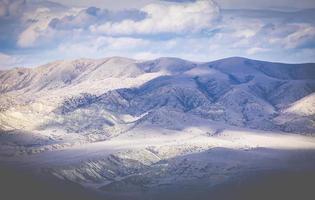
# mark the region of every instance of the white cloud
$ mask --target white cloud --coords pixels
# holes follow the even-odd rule
[[[297,9],[306,8],[315,8],[315,1],[313,0],[267,0],[261,1],[263,0],[215,0],[222,8],[237,9],[241,8],[252,9],[280,8],[293,8]],[[83,7],[94,6],[103,8],[119,10],[124,9],[136,8],[140,8],[150,3],[156,3],[161,0],[114,0],[116,1],[110,0],[55,0],[53,1],[65,4],[69,6],[76,6]],[[173,0],[172,1],[182,2],[190,0]],[[37,0],[27,0],[30,1],[39,1]]]
[[[21,63],[23,60],[19,57],[17,57],[6,54],[0,52],[0,70],[7,69],[11,67],[15,67],[16,66],[21,65]]]
[[[315,48],[315,26],[311,24],[303,23],[276,23],[272,24],[268,24],[261,27],[259,31],[251,38],[250,43],[253,44],[258,45],[261,47],[277,48],[288,49],[293,49],[298,50],[302,48]]]
[[[2,65],[9,65],[7,64],[11,62],[11,57],[9,55],[2,53],[0,53],[0,63],[2,63]]]
[[[295,32],[287,36],[284,40],[284,44],[286,48],[297,48],[310,47],[313,45],[314,48],[315,42],[315,27],[305,26],[305,25],[303,26]]]
[[[281,9],[297,9],[314,8],[315,6],[315,1],[313,0],[298,0],[300,1],[294,0],[245,0],[216,0],[222,7],[230,9]]]
[[[284,12],[246,11],[233,11],[219,10],[218,6],[211,0],[201,0],[193,2],[178,3],[152,0],[150,4],[142,2],[140,10],[111,10],[92,7],[86,8],[65,8],[59,5],[43,4],[32,4],[18,12],[12,8],[8,16],[8,6],[0,6],[0,52],[23,52],[10,55],[3,54],[0,58],[1,65],[14,66],[22,64],[37,64],[58,59],[73,59],[81,57],[99,58],[109,56],[122,56],[140,59],[150,59],[163,56],[179,57],[199,61],[205,61],[232,56],[241,56],[274,61],[295,62],[308,62],[315,61],[315,23],[305,18],[311,14],[306,11],[296,12],[294,16]],[[0,5],[4,2],[9,2],[9,0],[0,0]]]
[[[188,3],[166,5],[164,4],[152,4],[148,5],[140,10],[144,12],[148,15],[145,19],[140,21],[126,20],[117,23],[109,22],[103,24],[99,26],[92,26],[91,28],[92,32],[111,35],[121,35],[144,34],[174,33],[179,34],[192,33],[200,31],[204,29],[208,29],[213,27],[213,22],[218,19],[219,13],[219,8],[213,1],[209,0],[199,0],[199,1]]]
[[[101,8],[104,8],[112,10],[116,10],[135,9],[141,8],[144,6],[150,3],[156,3],[160,1],[160,0],[111,0],[54,0],[54,2],[56,2],[72,7],[88,7],[93,6]],[[40,1],[38,0],[27,0],[30,1]]]
[[[53,19],[57,17],[61,17],[73,14],[77,14],[80,10],[76,9],[70,9],[66,11],[53,11],[46,7],[38,7],[33,11],[24,13],[21,21],[26,24],[31,21],[28,27],[22,31],[19,35],[17,39],[17,46],[24,48],[29,48],[46,45],[51,42],[55,42],[56,37],[58,34],[53,30],[49,28],[49,24]]]
[[[23,19],[34,21],[18,36],[17,44],[23,48],[31,48],[50,45],[50,43],[57,43],[70,40],[76,43],[81,40],[85,40],[91,37],[97,38],[101,35],[106,35],[117,36],[126,35],[131,36],[135,34],[141,35],[146,34],[176,33],[181,34],[196,33],[204,29],[213,28],[213,23],[217,18],[219,14],[219,9],[213,1],[209,0],[200,0],[196,2],[181,4],[176,3],[168,4],[150,4],[138,11],[121,11],[113,12],[96,8],[91,8],[80,10],[74,10],[63,13],[58,13],[52,12],[48,9],[38,9],[33,13],[26,13]],[[85,28],[90,27],[91,32]],[[142,15],[146,12],[146,16]]]
[[[17,44],[21,47],[33,47],[40,34],[34,27],[30,27],[28,28],[20,34],[18,39]]]
[[[245,52],[249,55],[254,55],[258,53],[261,53],[269,51],[269,49],[262,48],[256,47],[254,47],[249,49]]]
[[[23,9],[24,9],[23,6],[25,6],[25,1],[23,0],[0,0],[0,17],[4,17],[8,18],[12,17],[16,17],[16,16],[21,14]]]

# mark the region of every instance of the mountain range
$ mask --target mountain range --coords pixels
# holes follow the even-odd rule
[[[189,114],[211,121],[216,121],[239,127],[246,127],[263,130],[276,130],[295,133],[311,134],[315,132],[315,108],[314,104],[315,80],[315,64],[286,64],[258,61],[235,57],[211,62],[200,63],[174,58],[164,58],[148,61],[140,61],[117,57],[96,60],[83,59],[72,61],[59,61],[35,68],[18,68],[0,72],[1,112],[1,130],[8,130],[22,129],[27,130],[41,130],[49,128],[60,128],[72,131],[85,133],[93,131],[102,132],[111,135],[112,131],[106,131],[107,128],[113,129],[117,127],[134,126],[147,122],[164,126],[168,117],[164,112],[174,112],[179,116],[171,124],[181,123],[180,120]],[[38,117],[42,120],[32,120]]]
[[[314,169],[315,129],[315,63],[289,64],[267,62],[235,57],[209,62],[194,62],[176,58],[162,58],[145,61],[119,57],[112,57],[98,60],[84,59],[69,61],[58,61],[34,68],[18,68],[0,71],[0,163],[16,168],[26,170],[41,176],[50,175],[60,180],[72,182],[101,193],[111,199],[191,199],[195,195],[202,195],[201,199],[208,199],[208,189],[264,171],[291,169],[297,170]]]

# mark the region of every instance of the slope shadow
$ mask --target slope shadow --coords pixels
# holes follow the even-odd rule
[[[285,157],[287,153],[287,158],[280,160],[267,157],[263,160],[257,159],[258,154],[249,156],[250,152],[244,152],[247,157],[241,159],[241,162],[246,162],[249,160],[262,164],[265,162],[269,164],[262,168],[256,168],[252,166],[246,167],[243,166],[241,170],[237,172],[229,172],[227,180],[212,186],[212,179],[205,174],[205,175],[194,180],[182,180],[172,183],[159,185],[152,189],[148,188],[144,185],[140,188],[137,187],[133,190],[128,189],[128,184],[133,184],[130,182],[126,185],[118,183],[118,190],[110,191],[110,188],[116,187],[104,187],[100,188],[104,193],[105,197],[112,200],[161,200],[230,200],[282,200],[295,200],[299,199],[304,200],[312,200],[314,196],[315,172],[315,151],[309,150],[291,150],[261,149],[260,148],[253,151],[261,151],[265,154],[278,154]],[[241,150],[235,150],[223,148],[216,148],[208,151],[215,151],[215,156],[224,157],[228,160],[237,160],[239,154],[243,154]],[[189,154],[188,156],[193,155],[197,157],[206,152]],[[138,183],[142,183],[141,179],[132,179]],[[271,165],[278,160],[281,164],[275,163],[275,168]],[[187,156],[179,156],[174,159],[183,158]],[[213,161],[214,165],[218,161]],[[148,179],[144,178],[144,183]],[[190,177],[194,177],[193,173]]]
[[[204,182],[202,178],[192,182],[183,182],[179,184],[172,184],[167,186],[142,193],[137,191],[133,191],[124,193],[125,189],[123,185],[120,186],[122,191],[117,193],[107,193],[102,194],[94,190],[89,190],[73,182],[58,179],[47,174],[43,177],[37,176],[29,171],[23,171],[10,167],[0,166],[0,194],[3,199],[17,200],[24,199],[40,200],[44,199],[61,200],[69,200],[73,199],[80,200],[97,200],[101,199],[122,200],[142,200],[140,199],[162,200],[206,200],[210,199],[217,200],[246,200],[261,199],[294,200],[298,199],[305,200],[312,200],[314,195],[315,173],[315,160],[308,160],[315,157],[314,151],[256,149],[268,154],[273,153],[281,155],[288,154],[290,159],[284,161],[280,161],[282,164],[287,162],[288,166],[284,169],[278,168],[277,167],[265,170],[246,170],[228,181],[222,183],[211,187],[208,182]],[[251,160],[255,162],[257,158],[247,151],[227,149],[223,148],[217,148],[208,151],[215,151],[207,156],[222,157],[228,160],[236,160],[240,157],[236,155],[245,153],[246,158],[241,159],[244,161]],[[171,158],[175,159],[192,155],[197,157],[204,152]],[[273,162],[273,159],[267,159],[263,162]]]
[[[29,171],[23,171],[10,167],[0,165],[0,198],[10,200],[29,200],[70,200],[74,199],[77,200],[99,200],[103,199],[97,192],[88,190],[79,185],[69,181],[60,180],[45,173],[45,177],[36,175]]]
[[[246,178],[240,182],[235,182],[228,184],[219,186],[213,189],[213,192],[209,194],[211,194],[211,199],[218,199],[253,200],[253,199],[260,200],[270,200],[274,199],[281,200],[295,200],[299,199],[304,200],[310,200],[314,198],[315,169],[312,171],[295,172],[293,171],[282,171],[262,172],[258,175],[253,175]]]

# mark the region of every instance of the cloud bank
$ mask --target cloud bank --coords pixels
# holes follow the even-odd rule
[[[211,0],[159,1],[150,2],[137,9],[114,10],[96,7],[68,7],[57,3],[40,1],[35,3],[23,0],[0,0],[0,68],[23,65],[35,65],[57,59],[72,59],[80,57],[90,57],[95,58],[109,56],[125,56],[140,59],[146,59],[164,56],[174,56],[194,60],[202,60],[207,61],[232,56],[241,56],[272,61],[291,62],[315,62],[315,36],[314,9],[298,11],[286,11],[222,9],[219,4]]]

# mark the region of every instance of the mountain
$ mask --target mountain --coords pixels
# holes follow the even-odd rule
[[[264,130],[278,130],[299,133],[315,133],[314,114],[301,115],[297,108],[300,101],[315,92],[315,64],[286,64],[258,61],[235,57],[211,62],[196,63],[174,58],[162,58],[150,61],[139,61],[118,57],[98,60],[83,59],[72,61],[59,61],[32,69],[19,68],[0,72],[1,89],[1,128],[5,130],[26,129],[31,131],[50,127],[61,128],[70,127],[68,131],[84,132],[95,131],[102,131],[107,128],[125,129],[129,126],[137,126],[146,119],[151,119],[150,115],[154,115],[162,109],[177,112],[183,117],[188,113],[210,121],[217,121],[240,127],[247,127]],[[80,120],[86,120],[87,117],[92,121],[83,125]],[[132,122],[124,119],[124,115],[133,118]],[[311,109],[312,104],[308,103],[304,109]],[[35,116],[43,120],[31,120]],[[107,134],[111,134],[110,130]]]
[[[315,128],[315,64],[287,64],[266,62],[236,57],[209,62],[193,62],[175,58],[162,58],[146,61],[142,61],[119,57],[112,57],[98,60],[84,59],[69,61],[58,61],[34,68],[17,68],[10,70],[0,71],[0,164],[27,171],[36,177],[53,177],[66,183],[78,184],[110,199],[174,199],[172,194],[178,194],[175,199],[193,199],[195,195],[199,195],[200,199],[208,199],[211,190],[221,186],[244,180],[248,177],[272,171],[291,170],[297,171],[314,170]]]

